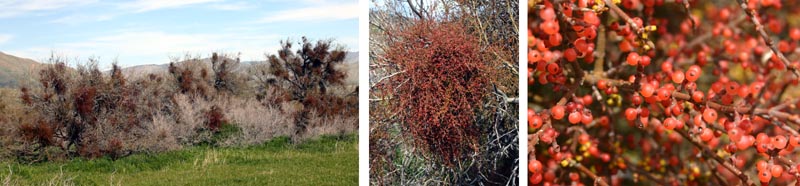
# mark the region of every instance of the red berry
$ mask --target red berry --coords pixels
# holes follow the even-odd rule
[[[629,53],[629,55],[627,57],[627,64],[632,65],[630,66],[635,66],[639,64],[640,60],[640,58],[639,54],[635,53],[631,52],[633,53]]]
[[[752,136],[748,135],[746,136],[742,136],[740,140],[737,143],[736,141],[737,149],[741,150],[745,150],[751,146],[752,146],[755,141],[755,138]]]
[[[698,103],[703,101],[704,93],[701,91],[694,91],[692,94],[692,100],[696,102],[698,102]]]
[[[771,174],[767,171],[759,171],[758,174],[759,180],[763,183],[767,183],[769,182],[771,178]]]
[[[570,48],[566,50],[565,50],[563,54],[564,57],[567,61],[571,62],[575,62],[577,59],[577,53],[575,49],[574,48]]]
[[[651,62],[651,58],[649,56],[645,55],[643,56],[641,56],[639,63],[642,66],[648,66]]]
[[[679,84],[683,82],[685,78],[684,73],[682,71],[678,70],[673,72],[671,77],[674,83],[678,83]]]
[[[627,120],[632,121],[637,118],[638,114],[639,114],[637,110],[633,108],[629,108],[625,110],[625,116]]]
[[[554,119],[559,120],[563,118],[565,114],[565,110],[563,106],[559,105],[557,105],[552,108],[551,109],[551,113]]]
[[[541,182],[543,178],[542,174],[540,173],[537,174],[535,174],[531,175],[530,180],[531,183],[535,185],[536,184],[542,183]]]
[[[756,167],[758,171],[766,171],[770,168],[768,163],[766,161],[762,160],[758,160],[756,163]]]
[[[685,72],[686,80],[693,82],[697,81],[699,78],[702,72],[702,71],[699,66],[695,65],[693,65]]]
[[[655,90],[654,86],[648,83],[645,83],[641,86],[640,91],[641,95],[646,98],[652,96],[655,91]]]
[[[553,21],[546,21],[542,23],[541,24],[540,26],[542,30],[545,34],[552,35],[558,33],[559,29],[559,26],[557,22]]]
[[[718,116],[716,110],[715,110],[711,108],[706,108],[703,113],[703,120],[708,123],[712,123],[716,120]]]
[[[794,135],[789,137],[789,144],[794,147],[796,147],[800,146],[800,136]]]
[[[608,87],[608,82],[605,80],[602,79],[597,81],[597,88],[601,90],[606,90]]]
[[[783,172],[783,167],[780,165],[773,165],[771,169],[771,175],[776,178],[781,176]]]
[[[705,142],[706,142],[710,141],[713,137],[714,135],[712,130],[708,128],[705,128],[700,135],[700,139]]]
[[[771,142],[774,148],[781,149],[785,148],[788,142],[785,136],[781,135],[779,135],[772,138]]]
[[[533,173],[541,173],[542,171],[543,166],[540,161],[534,159],[530,161],[529,166],[529,171]]]
[[[562,35],[558,33],[556,33],[548,36],[548,44],[552,46],[556,46],[560,45],[563,39]]]
[[[541,54],[536,50],[529,50],[528,57],[528,61],[531,62],[537,62],[541,60],[542,58]]]
[[[790,28],[789,35],[792,40],[800,40],[800,29],[796,28],[792,28],[791,30]]]
[[[631,99],[631,103],[635,105],[639,105],[641,104],[643,100],[641,96],[639,94],[636,94],[632,95]]]
[[[668,89],[664,88],[662,88],[657,91],[657,97],[659,101],[661,101],[669,99],[671,97],[671,93]]]
[[[547,21],[554,21],[556,17],[554,9],[552,7],[548,7],[543,9],[539,12],[539,16],[544,20]]]
[[[561,70],[558,64],[554,63],[551,63],[547,65],[547,69],[550,74],[557,74],[561,72]]]
[[[532,117],[531,117],[529,121],[529,127],[532,129],[537,129],[541,127],[543,123],[543,121],[541,117],[537,115],[536,115]]]
[[[573,124],[577,124],[577,123],[581,122],[582,118],[582,115],[578,112],[571,112],[569,116],[568,121]]]
[[[675,129],[676,126],[677,128],[678,123],[677,125],[678,121],[677,120],[671,117],[668,117],[664,122],[664,126],[666,129],[671,130]]]
[[[593,115],[592,117],[591,113],[587,112],[588,113],[584,113],[581,118],[581,123],[587,125],[591,123],[592,120],[593,122]]]
[[[736,142],[740,141],[743,136],[741,135],[743,135],[741,130],[737,128],[733,128],[733,129],[728,130],[728,135],[730,139],[732,142]]]

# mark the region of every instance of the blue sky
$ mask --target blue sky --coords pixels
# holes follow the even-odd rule
[[[287,39],[299,40],[302,35],[314,39],[334,39],[351,51],[358,51],[358,0],[255,0],[251,1],[233,0],[140,0],[118,1],[80,0],[2,0],[0,4],[0,51],[17,56],[42,61],[54,53],[72,60],[84,61],[92,56],[101,60],[101,68],[109,66],[116,58],[123,67],[136,65],[169,63],[170,57],[181,57],[187,54],[206,57],[212,52],[241,53],[242,60],[264,60],[264,54],[273,54],[279,46],[279,41]]]

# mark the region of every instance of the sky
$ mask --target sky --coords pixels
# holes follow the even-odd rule
[[[90,57],[99,59],[101,68],[108,67],[115,60],[123,67],[147,64],[161,64],[170,62],[171,57],[182,57],[188,54],[195,56],[208,57],[213,52],[239,54],[243,61],[265,60],[265,54],[274,54],[283,40],[299,41],[303,35],[311,39],[332,39],[350,51],[358,51],[358,0],[352,0],[131,0],[127,1],[111,0],[2,0],[0,4],[0,52],[44,62],[52,54],[74,61],[85,61]]]

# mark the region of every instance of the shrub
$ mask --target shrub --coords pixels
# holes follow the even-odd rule
[[[264,106],[261,102],[251,99],[236,99],[232,98],[224,102],[228,103],[226,115],[231,123],[237,126],[241,131],[241,135],[233,135],[225,141],[223,145],[254,145],[262,143],[275,137],[282,136],[291,137],[294,133],[294,129],[293,118],[286,116],[291,116],[295,111],[289,108],[288,104],[293,104],[286,101],[287,106],[273,105]],[[285,111],[280,109],[280,107],[287,108]]]
[[[206,127],[212,131],[216,131],[226,122],[222,110],[219,106],[215,105],[214,105],[207,111],[205,115],[206,117],[206,122],[205,120]]]
[[[22,88],[20,99],[24,104],[24,108],[32,112],[33,119],[24,122],[18,126],[19,135],[23,137],[20,142],[25,146],[17,151],[19,156],[33,161],[44,160],[45,149],[50,146],[56,147],[68,156],[97,157],[107,155],[116,158],[129,154],[133,151],[128,145],[141,138],[142,120],[150,120],[155,111],[171,107],[168,103],[153,103],[165,100],[164,95],[157,97],[143,97],[141,93],[151,93],[157,91],[144,87],[136,87],[146,82],[138,82],[134,84],[126,84],[126,79],[122,76],[118,66],[113,65],[110,75],[105,75],[97,68],[96,61],[92,60],[74,70],[67,67],[64,60],[55,57],[50,59],[52,64],[41,70],[39,85],[34,89]]]
[[[409,28],[390,33],[394,36],[387,42],[392,50],[386,51],[385,57],[405,71],[391,78],[383,87],[383,91],[393,91],[397,101],[393,106],[397,110],[400,117],[419,147],[436,154],[439,160],[450,163],[469,153],[476,151],[474,147],[478,139],[475,112],[480,109],[487,80],[483,75],[487,70],[478,47],[476,39],[465,32],[463,26],[453,23],[445,23],[421,20],[413,23]]]
[[[225,55],[218,55],[217,53],[213,53],[211,58],[212,68],[214,75],[214,88],[218,91],[222,91],[226,92],[231,93],[235,92],[239,82],[237,75],[239,75],[233,71],[239,66],[240,61],[238,57],[235,59],[230,59]]]
[[[343,106],[336,101],[341,99],[336,97],[328,92],[328,89],[333,86],[342,85],[346,74],[335,67],[344,61],[346,52],[340,47],[333,46],[331,40],[321,40],[314,43],[303,37],[299,44],[302,47],[295,52],[292,51],[293,42],[289,41],[283,41],[277,55],[272,55],[268,57],[269,71],[261,71],[262,79],[270,79],[264,83],[276,84],[284,90],[274,90],[291,94],[291,101],[300,101],[304,106],[303,110],[295,115],[296,135],[302,135],[306,130],[310,116],[310,111],[315,109],[320,110],[327,110],[321,113],[342,113],[342,110],[335,109],[350,108],[350,112],[357,106],[351,101],[348,106]],[[263,75],[268,75],[275,78],[263,77]]]
[[[189,145],[203,144],[220,145],[244,145],[261,143],[275,136],[290,136],[298,140],[309,136],[297,133],[297,123],[303,123],[320,115],[343,115],[346,119],[331,121],[314,120],[312,127],[330,127],[327,125],[340,125],[340,121],[355,122],[356,98],[327,92],[328,87],[338,89],[344,75],[333,67],[343,60],[344,52],[338,49],[330,51],[331,41],[321,41],[315,45],[303,39],[304,48],[295,55],[290,53],[291,45],[284,46],[282,58],[274,56],[269,64],[283,65],[288,74],[299,76],[299,81],[293,82],[294,78],[279,80],[267,87],[284,95],[261,95],[264,101],[254,100],[251,86],[239,68],[239,60],[214,53],[209,60],[189,57],[184,60],[173,59],[165,74],[140,75],[129,79],[121,68],[114,63],[108,72],[100,71],[94,58],[73,69],[61,57],[51,57],[50,64],[40,70],[38,83],[24,86],[13,97],[14,109],[6,109],[5,100],[0,100],[0,143],[0,155],[5,155],[7,150],[14,153],[19,160],[32,162],[64,158],[80,157],[93,158],[105,156],[116,159],[138,152],[157,152],[176,149]],[[298,60],[307,60],[304,65],[294,64]],[[325,110],[321,114],[311,113],[315,109]],[[301,71],[291,71],[303,67],[308,68]],[[298,88],[295,83],[304,83]]]
[[[796,89],[800,65],[795,47],[800,39],[800,30],[796,21],[798,5],[792,1],[678,1],[671,3],[650,0],[594,1],[544,1],[532,1],[529,5],[528,50],[530,105],[527,112],[529,131],[529,183],[536,185],[566,184],[627,185],[788,185],[799,181],[797,148],[800,140],[798,129]]]

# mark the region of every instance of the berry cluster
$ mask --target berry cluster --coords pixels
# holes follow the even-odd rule
[[[800,145],[800,119],[797,96],[793,89],[798,83],[800,63],[800,24],[788,20],[800,18],[800,13],[794,13],[800,6],[773,0],[761,0],[729,2],[710,2],[691,0],[570,0],[566,1],[532,0],[529,4],[528,50],[529,106],[528,110],[529,142],[529,183],[536,185],[588,184],[617,185],[649,183],[654,184],[687,185],[705,184],[720,185],[743,185],[800,183],[800,168],[795,147]]]

